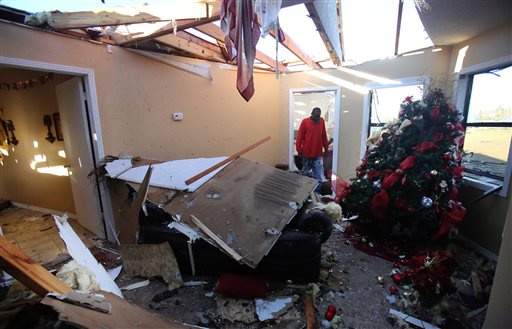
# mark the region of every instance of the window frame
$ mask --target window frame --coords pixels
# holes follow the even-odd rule
[[[372,82],[366,83],[365,87],[372,91],[380,89],[385,89],[397,87],[404,87],[414,85],[423,85],[423,91],[428,90],[430,82],[430,76],[416,76],[414,77],[410,77],[393,79],[396,83],[385,84]],[[372,96],[370,91],[364,98],[364,109],[362,129],[361,137],[361,141],[360,158],[362,159],[366,152],[366,141],[370,135],[370,133],[372,126],[371,118],[372,104]],[[375,124],[374,127],[383,127],[386,123]],[[408,95],[404,95],[404,99],[405,97]],[[398,107],[401,104],[397,104]]]
[[[463,69],[459,72],[455,82],[454,92],[456,101],[456,105],[459,110],[462,109],[463,118],[462,123],[465,129],[468,127],[512,127],[512,123],[467,123],[467,119],[468,115],[474,76],[480,74],[507,67],[512,66],[512,62],[509,56]],[[507,167],[504,176],[501,190],[496,194],[502,197],[507,198],[512,170],[512,137],[509,143],[509,150],[507,162]],[[486,191],[496,187],[497,185],[470,177],[463,176],[463,179],[466,184],[477,189]],[[485,177],[485,175],[480,176]]]

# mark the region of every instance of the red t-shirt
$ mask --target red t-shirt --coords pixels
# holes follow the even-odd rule
[[[322,147],[326,150],[328,149],[328,141],[325,126],[324,119],[320,118],[319,122],[315,123],[311,118],[307,118],[303,120],[300,125],[296,142],[296,149],[298,153],[305,157],[315,157],[322,156],[323,152]]]

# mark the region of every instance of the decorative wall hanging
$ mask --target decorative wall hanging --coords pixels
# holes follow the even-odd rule
[[[16,137],[14,133],[15,128],[13,123],[12,120],[8,120],[6,123],[6,128],[9,133],[10,131],[11,136],[12,137],[8,138],[8,143],[16,146],[19,142]]]
[[[9,90],[13,89],[14,90],[24,89],[31,88],[41,85],[45,84],[49,80],[53,79],[53,73],[49,73],[40,77],[31,79],[18,81],[10,83],[6,83],[0,82],[0,90],[4,89]]]
[[[53,136],[51,128],[52,124],[52,119],[51,115],[44,115],[43,118],[43,123],[47,128],[48,132],[46,137],[44,138],[51,143],[52,143],[57,139]]]
[[[9,140],[8,132],[6,126],[6,124],[4,120],[0,119],[1,123],[0,132],[0,159],[2,159],[3,155],[8,155],[8,138]]]
[[[64,140],[62,132],[62,130],[60,116],[59,112],[55,112],[54,114],[53,112],[53,121],[55,129],[55,133],[57,138],[57,140],[62,141]]]

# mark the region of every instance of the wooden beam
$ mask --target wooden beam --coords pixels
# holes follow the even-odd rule
[[[194,27],[197,30],[215,39],[224,43],[225,39],[223,30],[215,24],[211,23],[210,24],[206,24]],[[265,64],[271,67],[271,68],[275,68],[276,63],[275,59],[274,59],[267,55],[256,49],[256,53],[255,58]],[[282,63],[278,63],[278,68],[280,72],[284,72],[288,71],[287,66]]]
[[[0,267],[38,295],[43,297],[48,293],[53,291],[62,294],[73,290],[65,284],[65,283],[53,275],[31,258],[19,248],[12,244],[4,237],[0,235]]]
[[[128,210],[127,214],[122,225],[119,237],[120,244],[136,244],[136,233],[138,229],[139,225],[139,216],[140,210],[145,200],[153,168],[149,165],[148,169],[132,204]]]
[[[198,226],[198,228],[202,231],[216,243],[234,259],[239,262],[242,258],[242,256],[240,255],[230,247],[221,239],[213,232],[206,226],[196,217],[193,215],[191,215],[191,218],[194,224]]]
[[[400,38],[400,34],[402,18],[403,6],[403,0],[398,0],[399,2],[398,10],[397,25],[395,43],[395,47],[394,54],[395,56],[398,55],[399,42]]]
[[[341,27],[341,19],[338,1],[330,2],[323,2],[317,1],[315,2],[309,2],[305,4],[310,16],[313,21],[332,60],[335,65],[340,65],[342,56],[341,47],[341,39],[340,35]]]
[[[208,8],[208,4],[199,2],[181,3],[170,3],[164,6],[146,6],[138,8],[130,8],[103,10],[99,12],[90,11],[68,12],[61,12],[55,11],[48,14],[47,22],[53,29],[66,29],[88,27],[120,25],[166,21],[174,19],[209,18]]]
[[[245,148],[244,149],[233,154],[224,160],[213,166],[207,169],[192,177],[185,181],[185,184],[189,185],[206,175],[226,164],[255,148],[260,145],[270,140],[271,140],[271,136],[267,136],[261,140]]]
[[[128,49],[128,50],[168,65],[184,71],[189,73],[197,75],[211,81],[212,77],[210,73],[208,68],[203,68],[196,65],[192,65],[176,60],[173,55],[168,55],[154,52],[138,50],[134,49]]]
[[[197,37],[194,35],[184,31],[178,31],[176,35],[179,37],[196,44],[204,48],[206,48],[223,55],[224,59],[224,61],[227,61],[227,59],[222,52],[222,50],[220,46],[216,44],[213,44],[209,42]]]
[[[292,38],[283,31],[283,33],[285,40],[279,40],[281,44],[291,51],[294,54],[307,65],[312,69],[321,69],[321,66],[317,63],[298,46],[298,44],[293,41]],[[270,33],[275,39],[276,37],[275,32],[271,31]]]
[[[212,61],[225,62],[225,59],[220,50],[214,51],[210,49],[201,46],[188,40],[173,34],[168,34],[154,39],[155,42],[159,43],[185,51],[194,55],[200,58],[210,60]]]
[[[127,41],[120,43],[120,45],[130,45],[135,43],[144,41],[152,39],[169,34],[174,33],[174,26],[170,23],[165,27],[151,34],[131,39]],[[211,16],[213,17],[197,20],[199,19],[192,19],[176,21],[176,30],[180,31],[203,24],[207,24],[216,21],[220,19],[220,15]]]

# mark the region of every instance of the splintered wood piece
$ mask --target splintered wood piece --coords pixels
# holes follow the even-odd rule
[[[207,235],[212,239],[225,251],[230,255],[237,261],[239,261],[243,258],[237,253],[213,232],[201,222],[198,218],[191,214],[191,218],[195,225],[196,225]]]
[[[53,275],[26,254],[20,249],[12,244],[4,237],[0,235],[0,267],[38,295],[43,297],[50,292],[55,292],[62,294],[73,290],[65,284],[65,283]]]
[[[195,326],[191,326],[179,323],[159,315],[150,312],[111,293],[102,291],[97,292],[105,296],[105,301],[112,305],[111,314],[99,312],[80,306],[61,301],[47,296],[40,303],[50,306],[59,313],[59,318],[78,325],[85,328],[96,328],[115,329],[130,328],[161,329],[166,328],[173,329],[198,328]]]
[[[271,136],[268,136],[263,139],[251,145],[240,151],[233,154],[224,160],[213,166],[207,169],[192,177],[185,181],[185,184],[189,185],[206,175],[226,164],[255,148],[260,145],[271,139]]]
[[[308,292],[307,291],[304,295],[304,303],[306,318],[306,328],[309,329],[315,329],[316,327],[316,319],[315,315],[314,302],[312,294]]]
[[[120,233],[119,240],[121,244],[136,244],[136,232],[138,228],[139,223],[138,219],[140,210],[145,199],[147,193],[151,175],[153,168],[149,165],[148,169],[139,189],[136,194],[135,199],[129,209],[122,227]]]

